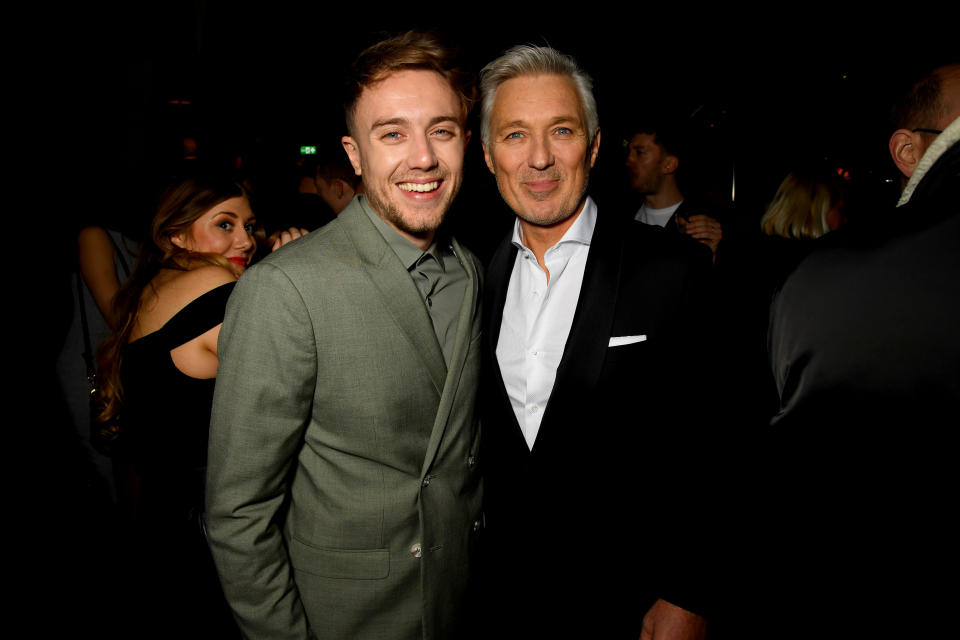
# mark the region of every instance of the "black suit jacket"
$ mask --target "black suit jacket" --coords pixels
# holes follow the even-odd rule
[[[781,411],[770,424],[777,468],[759,470],[767,479],[753,500],[768,507],[760,524],[775,534],[765,538],[777,549],[762,549],[757,582],[768,585],[780,617],[798,620],[796,637],[841,638],[946,637],[956,633],[956,604],[960,591],[948,577],[960,572],[959,528],[956,523],[957,475],[956,435],[960,385],[960,154],[960,131],[954,128],[954,142],[925,173],[907,203],[892,210],[872,210],[853,223],[818,240],[816,249],[792,272],[772,304],[769,340],[771,362],[781,395]],[[771,573],[769,558],[780,556]],[[816,617],[806,615],[816,606]]]
[[[527,448],[505,390],[495,354],[510,276],[517,251],[508,237],[494,255],[486,272],[482,444],[485,485],[487,596],[494,626],[508,619],[541,636],[639,637],[643,613],[659,596],[686,608],[697,609],[699,580],[690,577],[700,543],[678,534],[674,526],[698,494],[698,465],[687,456],[696,438],[695,404],[683,398],[685,380],[703,374],[700,355],[689,347],[688,330],[703,318],[704,290],[711,266],[709,249],[681,237],[607,212],[599,215],[588,256],[580,297],[553,390],[532,451]],[[611,337],[645,335],[647,340],[624,346],[608,347]]]

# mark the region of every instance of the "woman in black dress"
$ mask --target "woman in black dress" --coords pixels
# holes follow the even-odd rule
[[[104,430],[116,433],[133,471],[131,513],[134,535],[136,621],[140,636],[199,637],[229,637],[237,635],[218,583],[202,530],[203,499],[208,427],[217,365],[217,341],[229,293],[255,253],[255,219],[244,188],[230,181],[192,178],[176,185],[163,194],[133,274],[116,296],[116,310],[123,325],[101,348],[99,398],[104,408],[98,419]],[[291,238],[301,234],[291,229]]]

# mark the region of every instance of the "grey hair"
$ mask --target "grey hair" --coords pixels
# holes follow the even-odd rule
[[[567,76],[573,81],[586,117],[586,126],[589,138],[589,144],[592,144],[599,126],[599,120],[596,103],[592,90],[593,84],[592,78],[578,65],[574,58],[549,47],[543,47],[532,45],[517,45],[506,51],[503,55],[486,65],[480,72],[481,108],[481,137],[484,144],[490,147],[490,124],[495,94],[500,85],[509,80],[520,76],[546,74]]]

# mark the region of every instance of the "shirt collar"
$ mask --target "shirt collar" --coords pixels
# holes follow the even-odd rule
[[[944,153],[954,144],[960,140],[960,116],[949,125],[937,137],[926,150],[903,192],[897,206],[901,206],[907,203],[918,185],[929,170]]]
[[[595,229],[597,214],[597,207],[591,197],[587,196],[581,213],[567,230],[555,246],[566,243],[577,243],[589,246]],[[522,231],[519,216],[515,221],[511,242],[521,250],[527,250],[522,241]]]
[[[388,244],[400,260],[404,267],[409,270],[416,266],[423,256],[427,254],[433,257],[445,272],[445,266],[441,258],[436,237],[426,251],[422,250],[400,234],[369,207],[362,193],[358,198],[362,208]]]

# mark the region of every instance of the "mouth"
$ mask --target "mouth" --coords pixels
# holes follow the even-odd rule
[[[415,182],[402,182],[397,184],[398,188],[406,192],[425,193],[436,191],[440,187],[442,180],[434,180],[436,181],[419,183]]]
[[[236,256],[234,257],[227,257],[228,261],[237,265],[240,266],[246,267],[248,263],[248,258],[241,256]]]
[[[547,192],[553,189],[558,185],[559,181],[558,179],[542,179],[539,180],[524,182],[524,186],[530,191],[536,193],[540,193]]]

